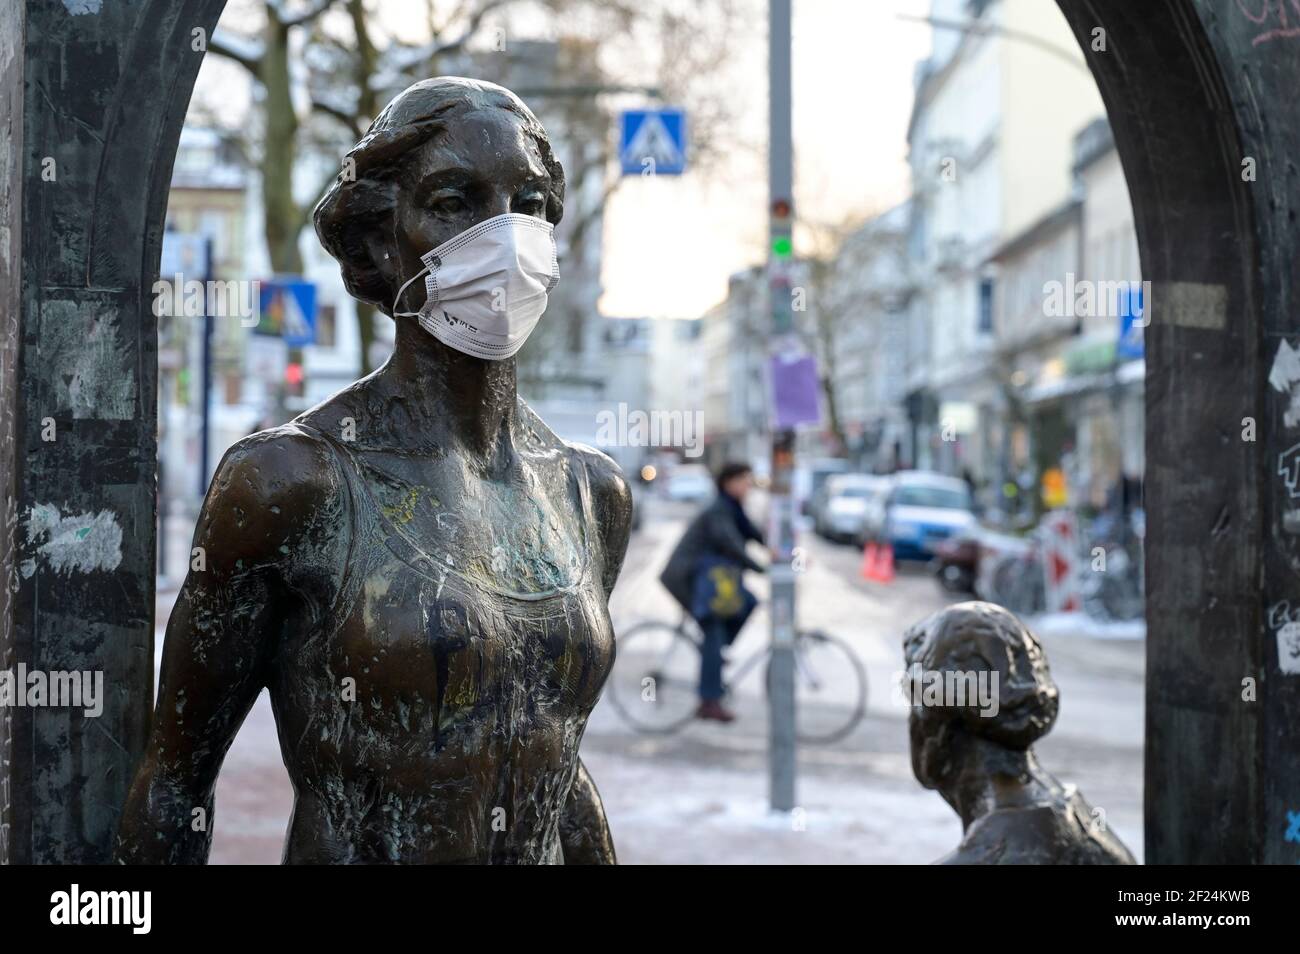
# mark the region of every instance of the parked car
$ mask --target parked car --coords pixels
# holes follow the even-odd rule
[[[893,478],[885,477],[874,487],[864,503],[862,518],[856,534],[855,541],[860,547],[870,542],[883,540],[889,500],[893,487]]]
[[[931,559],[938,543],[976,524],[969,486],[961,479],[924,471],[905,471],[894,475],[893,485],[888,498],[882,537],[892,545],[896,557],[907,559]]]
[[[831,476],[848,472],[850,466],[846,460],[835,458],[822,458],[810,460],[797,466],[792,479],[792,491],[801,514],[811,516],[814,503],[825,483]]]
[[[979,567],[980,549],[980,531],[977,525],[961,530],[936,544],[934,557],[931,567],[940,585],[949,592],[961,594],[975,594]]]
[[[667,481],[666,494],[668,499],[677,502],[704,503],[712,499],[716,492],[714,480],[707,469],[703,465],[691,464],[683,464],[674,468]]]
[[[815,531],[825,538],[838,541],[854,541],[861,533],[868,507],[873,500],[888,492],[889,482],[886,478],[865,474],[842,474],[829,477],[816,497],[811,508]]]

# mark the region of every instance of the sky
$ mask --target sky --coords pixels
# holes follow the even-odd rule
[[[912,78],[915,64],[929,53],[929,27],[899,19],[898,13],[924,14],[929,6],[924,0],[794,0],[792,75],[796,218],[826,224],[884,211],[908,197],[906,130],[912,103]],[[764,23],[736,54],[731,73],[745,76],[745,82],[728,84],[740,95],[746,129],[762,146],[761,155],[741,154],[730,168],[703,180],[701,176],[630,178],[613,196],[606,214],[602,311],[609,316],[696,318],[726,297],[729,275],[764,260],[767,220],[766,139],[767,109],[767,29]],[[796,252],[805,246],[797,229]]]
[[[628,177],[607,205],[604,227],[602,313],[613,316],[696,318],[726,297],[728,276],[763,260],[766,245],[767,31],[765,14],[729,38],[727,66],[716,78],[736,113],[737,147],[705,175],[696,170],[679,177]],[[899,17],[927,13],[929,0],[793,0],[793,108],[796,220],[830,225],[879,213],[906,199],[908,188],[906,129],[912,102],[914,64],[930,52],[930,28]],[[238,128],[250,101],[247,74],[229,62],[208,56],[196,86],[195,101],[206,103],[225,125]],[[379,0],[376,7],[385,23],[422,22],[423,6],[419,0]],[[231,0],[220,24],[243,30],[258,0]],[[796,223],[796,252],[806,249],[807,236]],[[762,0],[753,0],[758,11],[767,9]]]

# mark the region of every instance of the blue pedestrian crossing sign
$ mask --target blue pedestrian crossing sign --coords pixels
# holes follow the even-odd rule
[[[316,339],[317,291],[315,283],[296,277],[278,277],[260,282],[260,319],[253,333],[282,337],[288,347],[303,347],[314,344]]]
[[[686,113],[680,107],[643,110],[626,110],[621,115],[620,159],[623,175],[682,175],[686,165]]]

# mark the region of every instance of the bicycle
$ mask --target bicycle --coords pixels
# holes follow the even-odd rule
[[[616,637],[616,659],[607,692],[615,709],[635,731],[652,734],[670,734],[693,719],[698,702],[698,680],[703,637],[693,619],[685,614],[677,624],[653,620],[640,623]],[[830,744],[849,734],[866,714],[867,688],[865,670],[857,656],[845,642],[820,630],[797,631],[795,645],[796,739],[807,744]],[[762,661],[770,655],[770,647],[738,660],[724,686],[724,697]],[[842,700],[846,696],[853,700],[846,713]]]

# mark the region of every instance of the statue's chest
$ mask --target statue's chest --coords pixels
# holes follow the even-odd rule
[[[385,695],[437,713],[439,724],[479,713],[524,729],[526,723],[584,715],[593,707],[613,661],[614,637],[597,574],[579,572],[572,586],[551,595],[526,599],[480,585],[452,567],[412,560],[409,553],[391,553],[373,562],[363,581],[350,618],[338,635],[333,653],[346,657],[348,670],[362,669],[359,675],[383,685]]]
[[[372,488],[379,531],[400,558],[419,565],[432,565],[439,574],[449,570],[490,591],[531,595],[544,594],[572,587],[581,575],[588,554],[586,515],[561,481],[532,479],[525,483],[493,486],[468,485],[452,480],[433,484],[380,481]]]

